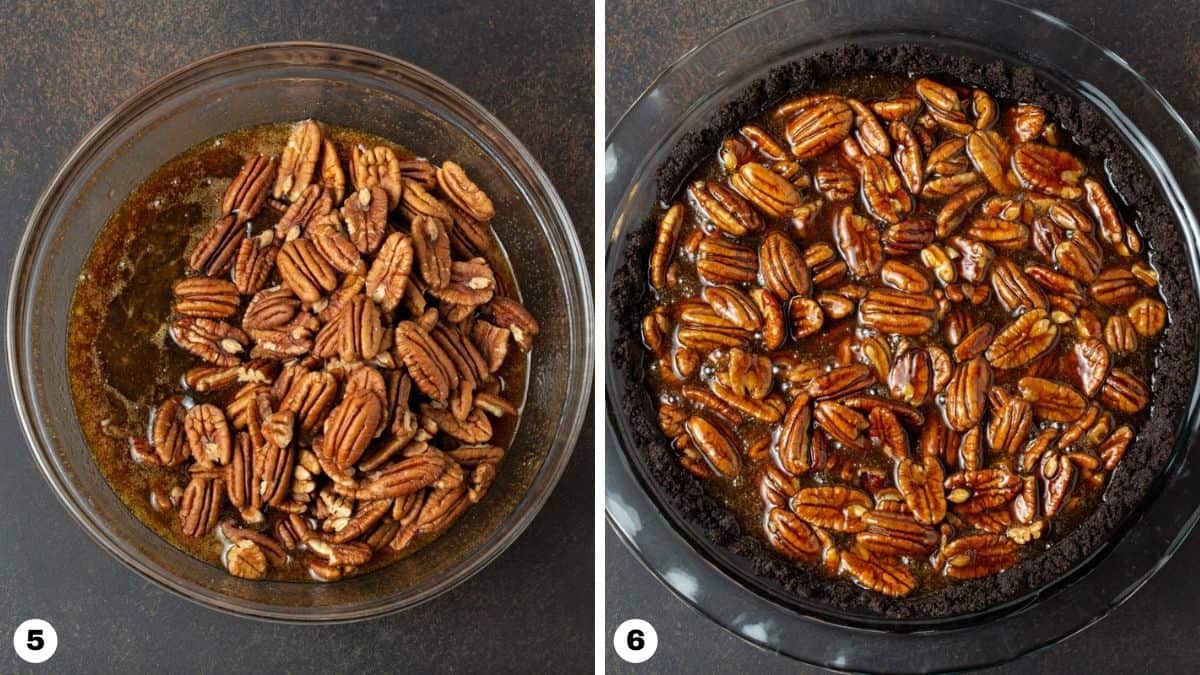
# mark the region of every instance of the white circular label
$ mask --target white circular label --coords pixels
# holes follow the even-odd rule
[[[625,621],[618,626],[613,636],[613,646],[618,655],[625,661],[631,663],[642,663],[650,659],[656,651],[658,643],[658,639],[656,631],[650,623],[641,619],[631,619]]]
[[[29,619],[20,624],[15,631],[13,638],[13,647],[19,657],[29,663],[42,663],[50,659],[56,651],[58,644],[58,639],[56,631],[50,623],[41,619]]]

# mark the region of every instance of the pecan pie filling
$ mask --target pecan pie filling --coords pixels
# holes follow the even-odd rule
[[[451,158],[436,164],[376,136],[308,120],[238,131],[201,144],[170,161],[134,191],[105,227],[87,260],[73,300],[69,356],[76,409],[102,471],[140,520],[183,550],[245,578],[336,580],[395,561],[433,540],[484,498],[502,465],[523,401],[528,354],[539,327],[519,301],[506,259],[490,228],[497,206]]]
[[[907,78],[880,75],[831,82],[826,90],[785,100],[725,140],[659,218],[647,274],[654,305],[642,321],[642,339],[653,356],[649,384],[678,461],[751,530],[787,559],[895,598],[920,593],[958,580],[993,576],[1048,547],[1096,508],[1150,404],[1154,352],[1169,316],[1134,222],[1113,197],[1099,158],[1085,156],[1042,108],[937,77]]]

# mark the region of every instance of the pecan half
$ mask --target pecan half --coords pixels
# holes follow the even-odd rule
[[[932,380],[932,365],[927,351],[913,348],[897,357],[889,373],[887,380],[889,391],[893,397],[911,405],[919,407],[928,401],[933,391]]]
[[[1089,288],[1090,295],[1097,301],[1111,308],[1125,307],[1131,305],[1139,296],[1141,292],[1141,284],[1128,269],[1120,267],[1112,267],[1101,271],[1096,277]]]
[[[793,339],[801,340],[817,333],[824,323],[824,316],[821,306],[815,301],[809,298],[801,297],[794,297],[789,303],[788,308],[789,322]]]
[[[808,268],[798,249],[786,235],[776,231],[768,234],[761,243],[758,256],[760,271],[765,287],[779,299],[785,301],[795,296],[810,296],[812,287]]]
[[[366,276],[365,283],[366,294],[375,302],[380,304],[385,313],[391,314],[401,302],[412,271],[414,252],[411,238],[403,233],[393,231],[384,241]]]
[[[280,247],[276,240],[272,230],[267,230],[256,236],[243,238],[239,245],[233,266],[232,279],[241,295],[253,295],[264,287],[275,265],[276,258]]]
[[[763,226],[761,217],[748,202],[731,189],[722,184],[710,181],[695,181],[688,187],[688,192],[698,213],[719,230],[733,236],[741,236],[760,231]]]
[[[800,489],[790,503],[790,509],[805,521],[815,526],[842,532],[858,532],[864,529],[863,516],[871,510],[872,499],[864,492],[843,486],[823,486]]]
[[[838,144],[848,136],[853,126],[855,117],[853,109],[839,97],[819,97],[811,100],[811,104],[796,108],[796,113],[787,120],[786,133],[793,155],[800,160],[812,159],[823,154]]]
[[[284,242],[296,239],[312,225],[325,219],[331,212],[333,208],[332,198],[326,190],[316,183],[307,187],[288,207],[280,219],[276,224],[275,231],[279,239]]]
[[[890,226],[884,230],[881,236],[881,241],[885,254],[897,256],[918,252],[934,241],[936,234],[935,224],[931,220],[921,219],[908,219]]]
[[[858,192],[858,177],[855,171],[839,163],[840,164],[822,164],[817,167],[814,176],[814,185],[824,198],[832,202],[846,202],[854,199]]]
[[[892,259],[883,262],[880,272],[880,279],[883,284],[896,290],[919,294],[929,293],[932,289],[932,284],[924,272],[912,265]]]
[[[719,423],[700,415],[692,415],[685,423],[685,428],[695,447],[700,451],[711,467],[721,475],[732,478],[737,476],[741,469],[741,460],[737,442],[729,431],[722,428]]]
[[[360,295],[354,297],[343,309],[339,317],[340,326],[338,333],[338,349],[341,360],[349,362],[361,359],[368,360],[373,359],[380,349],[384,336],[384,332],[378,308],[368,297]]]
[[[240,513],[245,522],[259,522],[263,520],[261,495],[258,490],[259,479],[255,474],[254,450],[249,434],[242,432],[237,435],[234,441],[231,459],[226,468],[226,487],[229,501]]]
[[[298,239],[284,244],[280,250],[277,259],[278,270],[283,283],[304,302],[313,303],[320,299],[323,292],[333,291],[339,285],[336,271],[319,251],[314,243],[307,239]]]
[[[785,556],[793,560],[812,558],[818,554],[824,546],[811,527],[793,513],[783,508],[772,508],[766,513],[765,528],[769,543]]]
[[[451,264],[450,243],[441,221],[426,217],[418,217],[412,224],[412,240],[421,277],[430,288],[435,289],[443,288],[450,283]]]
[[[1082,416],[1087,407],[1087,401],[1081,394],[1065,383],[1037,377],[1023,377],[1018,382],[1018,387],[1023,398],[1031,403],[1035,416],[1048,421],[1057,422],[1071,422]]]
[[[372,254],[377,250],[387,234],[388,228],[387,221],[388,195],[382,187],[361,188],[347,198],[340,210],[345,221],[348,233],[357,250],[364,254]]]
[[[1062,241],[1056,244],[1052,252],[1052,259],[1065,274],[1084,283],[1092,283],[1100,272],[1102,261],[1102,252],[1092,237],[1086,234],[1078,234],[1073,237]]]
[[[529,351],[532,347],[532,342],[539,332],[539,327],[538,323],[526,308],[518,301],[510,297],[496,296],[485,307],[485,313],[498,326],[509,330],[515,342],[522,351]]]
[[[1124,455],[1134,436],[1132,428],[1126,425],[1117,429],[1103,442],[1096,448],[1096,452],[1104,463],[1104,468],[1109,471],[1114,470]]]
[[[480,257],[465,261],[452,261],[448,284],[441,288],[431,290],[432,295],[449,304],[474,308],[491,300],[495,292],[496,280],[490,264]]]
[[[1135,230],[1126,226],[1123,222],[1113,203],[1101,184],[1096,180],[1088,178],[1084,182],[1088,206],[1099,224],[1099,231],[1102,239],[1112,247],[1121,256],[1128,257],[1141,251],[1141,241]]]
[[[1016,263],[1004,257],[999,257],[993,262],[991,278],[992,287],[1001,303],[1009,312],[1024,312],[1036,309],[1048,309],[1049,305],[1043,292]]]
[[[431,491],[420,511],[415,524],[418,532],[422,534],[431,534],[443,532],[460,516],[470,504],[467,488],[463,484],[456,487],[435,490]]]
[[[182,534],[189,537],[199,537],[207,534],[215,528],[219,517],[224,495],[224,484],[222,478],[212,478],[201,476],[193,476],[184,491],[180,505],[179,514]]]
[[[774,452],[779,466],[790,475],[797,476],[807,473],[811,467],[810,429],[812,412],[808,397],[802,394],[792,400],[784,417],[781,430],[775,441]]]
[[[758,256],[754,249],[732,242],[723,237],[715,236],[703,237],[699,245],[696,269],[701,278],[712,284],[735,284],[752,282],[757,279],[759,267]]]
[[[945,516],[947,507],[943,485],[944,475],[940,460],[936,456],[924,455],[919,464],[911,459],[902,459],[896,466],[896,485],[902,495],[916,522],[931,525],[941,522]]]
[[[1029,228],[1023,223],[1000,218],[978,217],[971,221],[965,233],[968,236],[997,248],[1011,251],[1020,250],[1026,247],[1030,238]]]
[[[891,137],[896,143],[896,148],[893,159],[908,191],[913,194],[919,194],[922,188],[924,161],[922,154],[922,148],[919,140],[908,124],[903,121],[896,121],[889,125],[889,130]]]
[[[1033,428],[1033,411],[1031,405],[1022,398],[1010,395],[994,410],[987,426],[987,440],[993,451],[1003,454],[1015,455],[1023,447]]]
[[[265,578],[268,567],[268,563],[266,555],[258,544],[248,539],[244,539],[233,544],[225,551],[224,562],[227,570],[234,576],[254,580]]]
[[[1127,314],[1135,331],[1142,337],[1151,338],[1163,330],[1167,321],[1167,310],[1165,304],[1158,300],[1151,298],[1140,298],[1132,303],[1127,310]]]
[[[345,274],[362,275],[365,271],[365,265],[356,246],[341,232],[328,224],[322,223],[309,228],[308,238],[313,241],[317,249],[324,257],[338,272]]]
[[[947,493],[947,499],[953,506],[955,513],[962,514],[978,513],[1004,505],[1014,498],[1021,489],[1022,483],[1020,477],[1003,468],[983,468],[985,469],[967,470],[949,476],[944,483]]]
[[[1100,391],[1108,374],[1111,363],[1111,355],[1107,346],[1099,338],[1086,338],[1077,342],[1072,349],[1072,354],[1075,366],[1075,373],[1084,395],[1093,399]]]
[[[916,587],[916,580],[913,574],[899,559],[878,555],[873,555],[866,552],[844,551],[841,556],[841,567],[861,586],[892,597],[901,597],[911,594]]]
[[[1100,399],[1103,404],[1111,409],[1130,414],[1136,414],[1145,409],[1150,403],[1150,393],[1146,386],[1133,374],[1123,369],[1113,368],[1105,380],[1100,392]]]
[[[191,408],[186,414],[184,421],[184,428],[192,458],[201,466],[223,465],[229,463],[232,453],[232,443],[228,423],[221,409],[211,404],[199,404]]]
[[[733,188],[767,216],[774,218],[783,218],[802,203],[800,194],[792,184],[763,165],[755,162],[748,162],[740,167],[736,173],[729,178]]]
[[[341,403],[333,409],[324,424],[325,441],[322,446],[325,457],[333,460],[338,467],[345,469],[355,464],[365,451],[378,429],[383,415],[383,402],[375,393],[368,391],[356,391],[345,397]]]
[[[854,536],[856,544],[870,553],[883,556],[901,556],[924,557],[932,553],[937,547],[939,540],[938,533],[909,514],[878,510],[867,512],[862,518],[866,528]]]
[[[186,435],[184,422],[186,413],[179,397],[171,397],[162,402],[154,414],[151,423],[151,441],[159,461],[163,466],[172,467],[183,463],[190,454],[189,442]]]
[[[930,296],[886,289],[871,289],[859,306],[859,319],[865,325],[883,332],[909,336],[917,336],[927,333],[933,329],[936,304]]]
[[[294,127],[282,152],[278,171],[272,191],[273,198],[296,201],[304,190],[311,184],[323,143],[323,136],[321,128],[315,120],[305,120]]]
[[[1056,452],[1048,452],[1042,455],[1039,467],[1039,474],[1042,480],[1042,509],[1046,517],[1054,517],[1065,504],[1074,481],[1075,468],[1073,463],[1066,456]]]
[[[676,203],[671,206],[659,220],[656,231],[656,239],[651,253],[650,266],[650,283],[655,289],[664,290],[669,286],[668,272],[683,219],[683,204]]]
[[[431,452],[425,452],[388,465],[367,475],[353,492],[355,499],[375,499],[398,498],[415,493],[432,485],[447,469],[447,460],[443,454]]]
[[[1128,316],[1120,314],[1113,314],[1107,320],[1104,327],[1104,336],[1106,343],[1114,353],[1126,353],[1133,352],[1137,347],[1137,338],[1136,329],[1132,321]]]
[[[451,390],[458,386],[459,378],[457,372],[449,358],[423,327],[413,321],[402,321],[396,326],[394,347],[396,356],[404,365],[420,390],[434,400],[444,401],[449,398]]]
[[[320,183],[330,194],[334,203],[342,202],[346,193],[346,178],[337,149],[332,140],[326,138],[323,142],[323,147],[321,155],[320,178]]]
[[[239,305],[238,289],[231,281],[202,276],[182,279],[174,284],[172,290],[175,297],[175,311],[180,314],[197,317],[204,317],[217,319],[230,317],[236,313]]]
[[[275,179],[276,163],[273,157],[269,158],[262,155],[256,155],[244,164],[227,189],[221,203],[221,216],[227,216],[232,214],[239,223],[244,223],[254,218],[260,210]]]
[[[950,132],[966,136],[973,129],[973,125],[967,123],[958,94],[953,88],[939,83],[927,78],[921,78],[916,81],[915,88],[917,94],[927,106],[930,113],[936,121],[940,125]]]
[[[400,205],[402,214],[412,223],[419,215],[448,224],[453,221],[450,211],[444,203],[432,195],[421,185],[410,180],[405,180]]]
[[[990,575],[1012,566],[1019,560],[1018,548],[1017,544],[1005,536],[994,534],[981,534],[962,537],[947,544],[943,551],[943,556],[946,561],[945,574],[950,577],[958,579],[976,578]]]
[[[853,274],[859,277],[866,277],[879,273],[883,263],[883,254],[879,230],[870,220],[854,213],[852,207],[846,205],[834,218],[833,231],[838,249]]]
[[[966,431],[980,422],[985,411],[986,395],[992,384],[992,370],[985,357],[979,356],[959,364],[947,385],[944,409],[946,420],[953,429],[960,432]]]
[[[214,222],[192,250],[188,263],[191,270],[212,276],[218,276],[226,272],[233,263],[242,241],[246,237],[247,226],[237,221],[235,215],[231,214],[223,217]]]
[[[888,223],[898,223],[913,209],[914,203],[897,171],[885,156],[871,155],[860,158],[855,164],[860,176],[863,199],[869,212],[876,217]]]
[[[868,429],[869,425],[867,418],[857,411],[837,401],[826,400],[817,402],[814,409],[814,420],[833,439],[847,447],[856,450],[864,450],[867,446],[863,433]]]
[[[1086,170],[1082,162],[1066,151],[1038,143],[1028,142],[1019,144],[1013,151],[1012,160],[1012,168],[1023,187],[1066,199],[1074,200],[1083,196],[1083,191],[1079,186],[1080,181]]]
[[[1009,181],[1007,169],[1009,150],[1007,142],[996,131],[977,131],[970,132],[966,137],[966,152],[977,172],[985,178],[995,191],[1001,194],[1009,194],[1017,188]]]
[[[323,371],[312,371],[300,376],[287,390],[280,404],[281,409],[293,412],[302,435],[306,436],[318,429],[335,403],[338,390],[337,380],[330,373]]]
[[[208,318],[184,317],[171,324],[170,334],[176,343],[194,355],[212,364],[225,367],[241,364],[241,354],[250,340],[249,336],[241,330],[225,322]]]
[[[875,379],[868,367],[860,364],[853,364],[835,368],[813,379],[807,388],[807,393],[815,400],[834,399],[844,397],[864,390],[875,384]]]
[[[486,193],[470,180],[461,166],[452,161],[445,161],[437,171],[436,177],[439,186],[444,194],[456,205],[477,221],[488,222],[494,217],[495,213],[493,203]]]
[[[1023,143],[1033,140],[1041,135],[1046,122],[1045,110],[1037,106],[1025,104],[1020,104],[1005,112],[1004,123],[1010,137],[1014,142]]]
[[[702,292],[701,297],[712,307],[713,311],[730,323],[744,330],[757,331],[762,325],[762,318],[761,314],[750,297],[736,288],[725,286],[708,286]]]
[[[393,150],[385,146],[377,146],[369,149],[361,145],[356,145],[351,152],[350,172],[352,181],[357,192],[379,188],[386,194],[386,210],[394,209],[400,202],[405,186],[402,178],[400,161]]]
[[[987,359],[995,369],[1010,369],[1024,366],[1049,352],[1058,341],[1059,327],[1051,321],[1045,309],[1035,309],[1022,314],[998,333],[986,351]]]

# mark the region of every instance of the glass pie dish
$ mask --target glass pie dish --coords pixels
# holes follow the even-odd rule
[[[425,71],[391,57],[352,47],[312,43],[279,43],[242,48],[212,56],[157,80],[117,108],[83,139],[43,193],[30,218],[16,258],[8,307],[8,364],[19,417],[37,463],[68,510],[104,548],[128,566],[166,588],[203,605],[246,616],[305,623],[362,619],[414,606],[461,583],[497,557],[521,534],[544,504],[566,467],[585,417],[591,380],[592,315],[585,262],[572,223],[551,183],[531,155],[496,118],[452,85]],[[391,139],[426,157],[461,156],[478,168],[477,182],[493,197],[498,215],[492,227],[510,259],[521,292],[529,299],[546,341],[531,354],[527,400],[515,438],[490,494],[447,533],[405,559],[368,574],[328,585],[277,581],[253,582],[235,578],[178,550],[141,523],[119,499],[97,467],[77,421],[66,370],[67,323],[74,286],[86,255],[109,216],[133,189],[164,162],[204,140],[248,126],[310,117]]]
[[[1076,632],[1130,596],[1177,547],[1194,523],[1200,486],[1188,468],[1190,442],[1195,425],[1195,326],[1181,328],[1186,346],[1175,353],[1191,395],[1181,396],[1171,456],[1133,515],[1125,518],[1114,535],[1053,581],[980,612],[902,620],[844,611],[801,599],[764,580],[742,557],[710,542],[705,529],[683,514],[654,477],[631,422],[626,360],[614,361],[614,337],[629,329],[611,310],[606,330],[608,422],[606,452],[608,521],[655,574],[688,603],[740,636],[762,646],[811,663],[848,670],[897,672],[962,669],[1005,661]],[[1161,97],[1117,58],[1053,18],[1004,3],[980,4],[965,12],[960,3],[877,2],[794,2],[745,19],[696,49],[662,74],[630,109],[608,138],[606,161],[606,211],[610,226],[606,278],[610,287],[657,203],[656,171],[670,162],[674,145],[694,136],[744,89],[776,67],[851,44],[871,49],[908,43],[984,65],[995,60],[1031,68],[1050,88],[1089,102],[1135,155],[1169,206],[1182,246],[1159,252],[1158,264],[1186,277],[1185,285],[1194,298],[1197,264],[1195,207],[1200,199],[1195,138]]]

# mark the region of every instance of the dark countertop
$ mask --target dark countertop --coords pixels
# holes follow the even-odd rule
[[[676,598],[634,558],[612,531],[606,533],[606,633],[609,672],[825,672],[802,666],[741,641]],[[1164,568],[1130,600],[1099,623],[1059,645],[993,672],[1063,673],[1195,672],[1200,656],[1200,591],[1194,571],[1200,564],[1200,537],[1193,536]],[[1058,16],[1123,57],[1159,89],[1193,128],[1200,128],[1200,93],[1196,90],[1200,68],[1200,47],[1194,39],[1200,29],[1200,4],[1155,0],[1133,4],[1119,0],[1094,0],[1085,4],[1068,0],[1023,0],[1025,4]],[[657,10],[648,13],[640,0],[609,0],[606,21],[607,38],[606,57],[607,74],[606,125],[610,130],[629,105],[663,68],[727,25],[759,9],[777,3],[749,0],[703,1],[659,0]],[[622,662],[611,648],[611,630],[628,618],[645,618],[657,628],[658,652],[645,664],[636,667]]]
[[[479,672],[589,671],[593,662],[593,455],[590,417],[565,476],[543,511],[515,544],[485,570],[454,591],[409,612],[363,623],[322,627],[298,627],[236,619],[196,606],[143,580],[101,550],[67,514],[36,469],[12,411],[10,388],[0,387],[0,445],[7,459],[0,477],[0,672],[148,672],[187,669],[196,672]],[[0,182],[6,193],[0,208],[0,274],[5,298],[16,245],[37,195],[81,136],[122,100],[158,76],[219,50],[265,41],[306,39],[350,43],[402,57],[443,76],[491,109],[525,144],[550,175],[573,217],[591,263],[593,209],[593,3],[585,1],[484,3],[440,0],[399,3],[368,2],[238,3],[195,0],[178,2],[8,3],[0,26]],[[37,617],[55,625],[60,644],[48,667],[35,668],[16,660],[10,637],[20,621]]]

